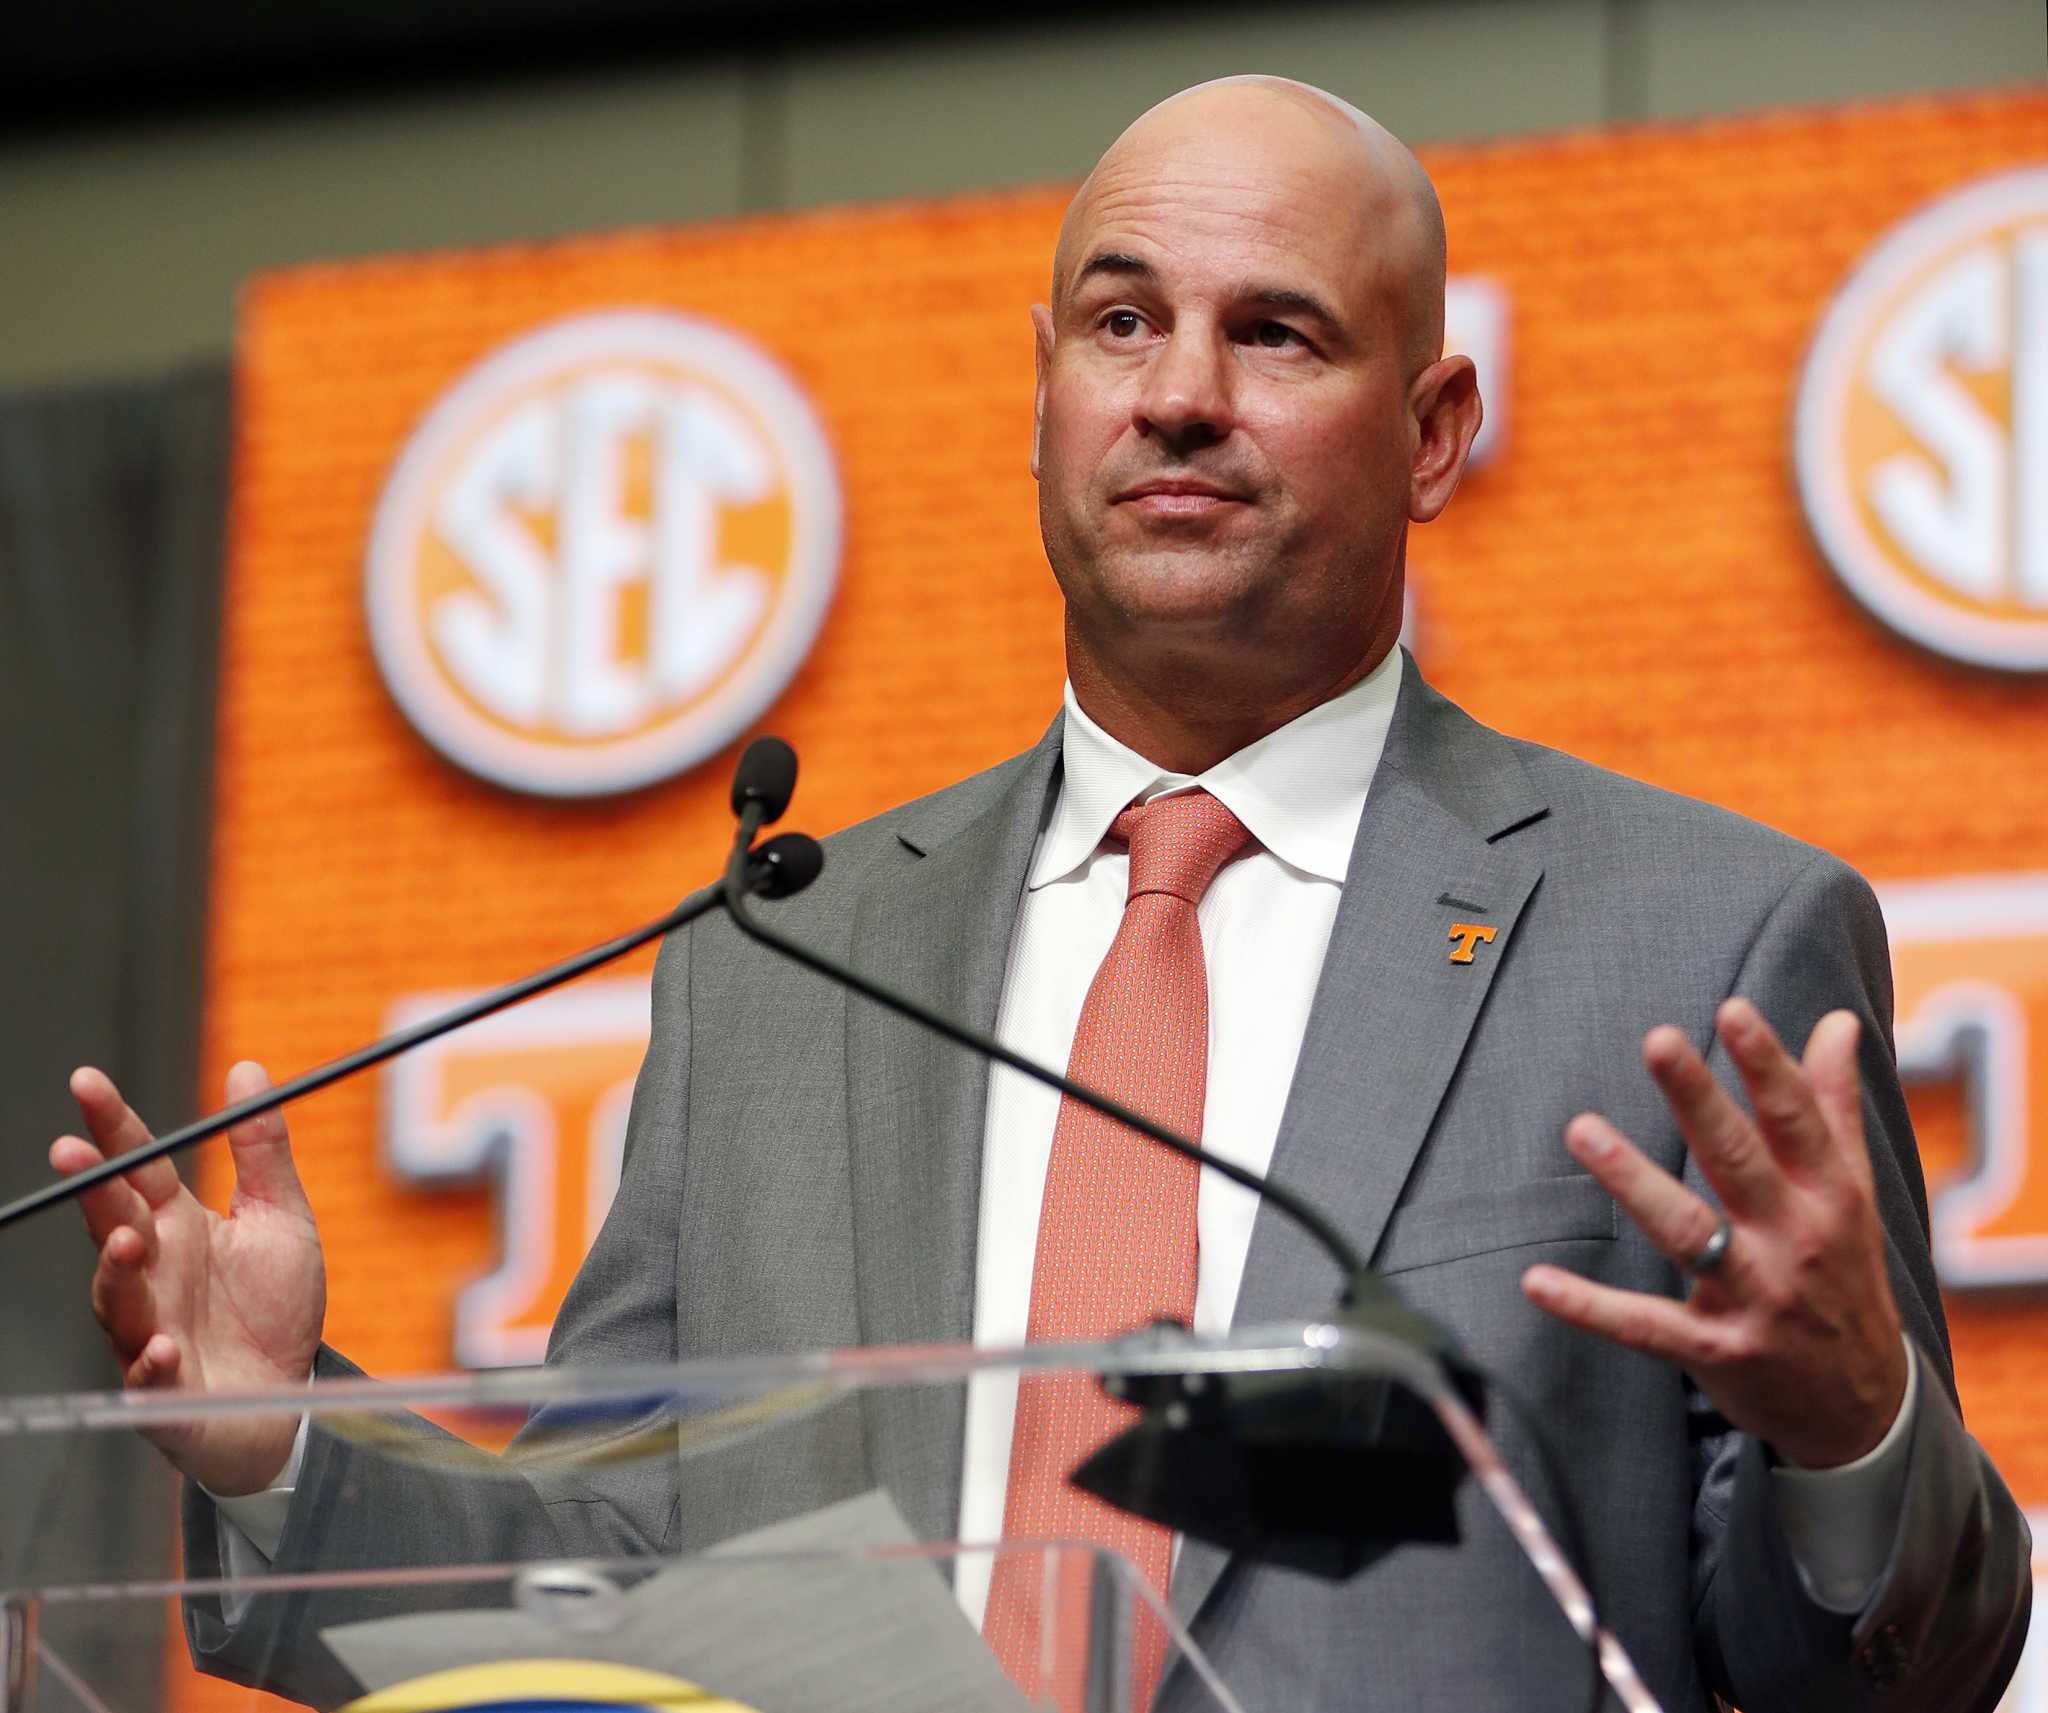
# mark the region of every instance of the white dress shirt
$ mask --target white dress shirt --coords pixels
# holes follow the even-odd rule
[[[1194,778],[1164,771],[1104,732],[1066,691],[1062,781],[1029,868],[996,1028],[1004,1043],[1051,1066],[1066,1067],[1086,992],[1121,922],[1129,858],[1105,836],[1126,804],[1199,785],[1232,809],[1255,841],[1220,873],[1197,908],[1212,992],[1204,1146],[1256,1171],[1268,1167],[1345,880],[1353,840],[1392,722],[1403,658],[1397,648],[1366,679]],[[1059,1102],[1057,1093],[1000,1065],[992,1069],[985,1123],[973,1324],[975,1344],[996,1347],[1025,1343],[1039,1214]],[[1900,1412],[1880,1445],[1854,1464],[1828,1471],[1773,1470],[1774,1496],[1792,1553],[1816,1601],[1842,1613],[1859,1610],[1885,1563],[1900,1509],[1918,1358]],[[968,1387],[959,1539],[983,1544],[1001,1539],[1016,1396],[1015,1376],[981,1375]],[[1196,1331],[1222,1334],[1231,1326],[1258,1203],[1251,1192],[1208,1170],[1199,1187]],[[223,1566],[232,1576],[257,1572],[275,1551],[303,1454],[304,1424],[298,1448],[270,1492],[219,1501]],[[978,1626],[986,1607],[991,1560],[971,1553],[960,1559],[955,1590],[964,1613]]]

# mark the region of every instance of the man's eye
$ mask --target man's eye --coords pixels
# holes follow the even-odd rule
[[[1139,331],[1142,324],[1139,315],[1130,311],[1113,311],[1104,318],[1103,327],[1113,338],[1124,339],[1132,337]]]
[[[1281,323],[1268,321],[1260,323],[1255,332],[1256,342],[1266,348],[1279,349],[1302,342],[1301,337],[1293,328]]]

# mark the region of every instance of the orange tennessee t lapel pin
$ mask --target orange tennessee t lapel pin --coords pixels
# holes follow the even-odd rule
[[[1448,960],[1455,964],[1472,964],[1478,944],[1494,942],[1498,929],[1490,924],[1455,922],[1450,926],[1448,938],[1453,944]]]

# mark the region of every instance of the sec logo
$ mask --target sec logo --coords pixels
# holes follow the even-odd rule
[[[686,769],[733,741],[775,701],[804,659],[828,610],[841,552],[841,494],[831,449],[813,408],[770,356],[728,329],[677,314],[616,310],[544,326],[484,358],[433,406],[398,457],[374,515],[366,570],[367,617],[374,654],[395,701],[422,736],[460,766],[512,789],[553,796],[588,796],[634,789]]]
[[[1796,409],[1795,462],[1802,499],[1819,544],[1841,581],[1879,618],[1911,639],[1955,659],[2016,671],[2048,671],[2048,166],[1986,179],[1955,192],[1900,225],[1861,263],[1825,315],[1805,368]]]

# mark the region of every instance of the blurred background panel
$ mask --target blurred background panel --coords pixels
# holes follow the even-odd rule
[[[238,282],[259,269],[317,259],[1078,177],[1121,126],[1152,100],[1202,77],[1254,68],[1316,80],[1420,143],[1998,83],[2042,75],[2042,12],[2032,0],[1807,0],[1364,0],[1342,5],[982,8],[540,0],[514,5],[257,6],[201,3],[181,7],[15,6],[0,29],[0,386],[125,372],[225,351]]]

